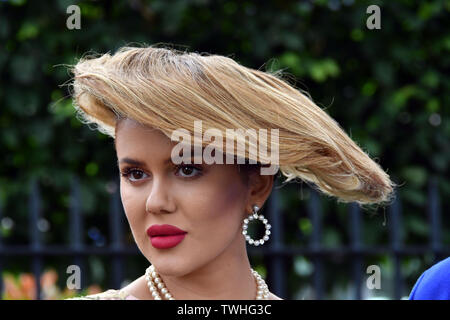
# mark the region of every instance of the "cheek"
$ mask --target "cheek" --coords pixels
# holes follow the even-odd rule
[[[122,185],[120,190],[121,198],[124,210],[131,227],[133,227],[134,222],[138,220],[138,219],[142,219],[144,215],[136,213],[142,212],[141,213],[145,211],[145,202],[143,202],[141,194],[132,188],[125,185]]]
[[[145,250],[148,239],[144,229],[148,222],[145,220],[148,215],[145,214],[145,194],[137,190],[124,184],[121,188],[120,193],[123,206],[128,223],[130,229],[136,244],[140,250],[144,254]]]
[[[203,231],[208,234],[212,232],[216,233],[224,234],[228,233],[232,234],[240,225],[242,221],[245,208],[245,191],[243,187],[237,184],[227,183],[223,183],[208,187],[203,190],[196,196],[193,195],[193,199],[197,199],[193,204],[193,208],[189,212],[197,213],[195,223],[191,226],[197,229],[200,225]]]

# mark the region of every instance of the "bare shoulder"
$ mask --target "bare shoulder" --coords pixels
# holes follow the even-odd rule
[[[103,292],[95,294],[70,298],[64,299],[67,300],[123,300],[127,298],[127,294],[126,293],[119,290],[111,289],[110,289]]]
[[[269,300],[283,300],[283,299],[277,296],[271,292],[269,292]]]
[[[146,280],[145,281],[145,276],[143,275],[127,285],[121,289],[122,291],[126,292],[137,299],[142,300],[146,300],[153,299],[153,298],[149,293]]]
[[[135,280],[123,288],[118,290],[114,289],[110,289],[100,293],[65,299],[68,300],[140,300],[139,296],[140,297],[145,296],[145,288],[142,288],[144,281],[143,277],[142,277]]]

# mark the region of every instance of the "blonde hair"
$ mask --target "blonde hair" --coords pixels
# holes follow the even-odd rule
[[[86,124],[96,124],[96,129],[114,138],[116,123],[120,118],[129,118],[160,130],[170,139],[173,130],[184,128],[194,135],[194,121],[201,119],[204,130],[215,127],[223,132],[228,128],[254,128],[279,129],[279,169],[288,182],[298,178],[304,181],[313,183],[326,195],[337,197],[339,202],[356,202],[361,205],[392,201],[393,188],[397,185],[391,181],[387,173],[362,150],[325,111],[320,108],[305,94],[291,85],[277,74],[248,68],[225,56],[181,51],[173,48],[160,48],[153,45],[141,47],[124,46],[112,55],[108,53],[98,56],[84,56],[71,69],[74,75],[72,87],[75,108],[79,119]],[[246,143],[246,150],[250,150],[251,142],[247,143],[245,137],[238,137]],[[246,158],[258,160],[256,155],[250,153]]]

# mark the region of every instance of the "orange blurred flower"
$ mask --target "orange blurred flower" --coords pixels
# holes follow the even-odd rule
[[[3,279],[4,283],[4,299],[11,300],[17,300],[22,299],[22,292],[13,276],[9,274],[5,274]]]
[[[16,277],[9,273],[3,273],[4,291],[2,295],[4,300],[36,300],[36,281],[34,275],[30,273],[21,273]],[[79,295],[79,291],[69,289],[66,287],[62,291],[57,285],[58,275],[56,271],[52,269],[48,269],[41,276],[40,282],[41,284],[41,298],[45,300],[60,300]],[[102,292],[101,287],[95,284],[90,286],[86,290],[86,294],[93,294]]]
[[[23,273],[19,275],[19,283],[24,299],[29,300],[35,300],[36,298],[36,282],[33,275],[29,273]]]
[[[90,285],[87,289],[87,293],[88,295],[95,294],[102,292],[102,290],[100,286],[95,284],[94,285]]]

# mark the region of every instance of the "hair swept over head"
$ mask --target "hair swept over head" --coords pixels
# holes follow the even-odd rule
[[[134,47],[126,46],[119,49],[112,55],[108,53],[97,56],[85,56],[70,68],[74,76],[72,86],[74,105],[81,122],[96,124],[98,130],[114,138],[116,124],[119,119],[129,118],[160,130],[169,138],[174,130],[184,128],[194,135],[194,121],[202,119],[202,129],[216,128],[223,132],[227,129],[256,129],[279,129],[279,169],[286,178],[286,182],[297,178],[313,184],[326,195],[337,197],[339,202],[356,202],[360,204],[386,203],[393,199],[395,183],[391,181],[387,173],[361,149],[327,113],[319,107],[305,94],[291,85],[276,74],[248,68],[225,56],[181,51],[174,49],[154,46]],[[245,136],[236,138],[244,141],[247,151],[251,151],[252,139],[245,140]],[[245,157],[261,161],[256,154],[250,153]],[[269,142],[266,149],[269,154],[272,146]]]

